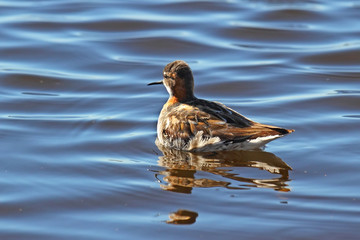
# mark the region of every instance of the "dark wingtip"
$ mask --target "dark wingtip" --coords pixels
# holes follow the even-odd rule
[[[294,129],[277,129],[277,131],[283,135],[289,134],[295,131]]]
[[[291,133],[295,131],[294,129],[290,129],[278,128],[270,128],[273,130],[281,134],[281,135],[285,135]]]

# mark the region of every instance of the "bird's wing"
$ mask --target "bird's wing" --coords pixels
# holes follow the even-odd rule
[[[199,109],[204,112],[207,113],[215,118],[222,120],[228,124],[234,125],[234,126],[242,128],[253,126],[254,122],[238,113],[237,112],[221,103],[217,102],[213,102],[205,100],[200,99],[196,99],[189,104],[191,104]]]
[[[192,137],[202,130],[203,138],[219,137],[223,141],[241,142],[247,139],[253,139],[259,137],[279,135],[283,135],[290,132],[288,130],[268,125],[261,124],[250,120],[231,109],[220,103],[207,101],[205,100],[197,99],[185,104],[180,104],[171,111],[169,113],[166,118],[166,126],[163,131],[164,137],[175,139],[181,139],[187,142]]]

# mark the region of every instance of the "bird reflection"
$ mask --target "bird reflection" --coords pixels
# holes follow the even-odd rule
[[[192,224],[196,222],[196,218],[198,217],[198,213],[196,212],[191,211],[182,209],[177,210],[179,211],[174,212],[169,215],[170,220],[167,220],[166,223],[171,224],[181,225]]]
[[[273,189],[277,191],[290,191],[287,184],[289,180],[289,170],[293,169],[278,157],[271,153],[260,150],[248,151],[225,151],[217,152],[195,153],[181,151],[172,149],[168,149],[158,145],[158,147],[164,155],[159,157],[158,164],[166,169],[157,172],[156,176],[161,184],[160,186],[165,190],[182,193],[191,193],[193,188],[223,187],[229,189],[248,189],[252,187]],[[256,171],[256,172],[246,170],[250,168],[253,168],[271,173],[270,177],[260,177],[269,173]],[[240,171],[244,171],[247,175],[252,172],[252,177],[246,176],[241,176]]]

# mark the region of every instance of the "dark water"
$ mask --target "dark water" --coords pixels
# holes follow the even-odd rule
[[[360,125],[360,1],[291,0],[267,1],[234,0],[230,1],[166,1],[64,0],[40,1],[0,0],[0,137],[1,141],[0,184],[0,239],[250,239],[360,239],[360,152],[359,147]],[[168,95],[163,87],[146,87],[147,83],[161,79],[164,65],[176,59],[186,60],[194,71],[197,96],[222,102],[256,121],[296,129],[291,135],[270,143],[264,151],[200,154],[194,154],[158,149],[155,144],[157,116]]]

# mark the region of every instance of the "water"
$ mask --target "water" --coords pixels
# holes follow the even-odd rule
[[[294,0],[272,1],[117,1],[83,0],[21,1],[2,0],[0,4],[0,137],[1,141],[0,184],[0,239],[9,239],[240,239],[358,239],[360,232],[359,144],[360,122],[360,1],[298,1]],[[162,86],[146,87],[147,83],[161,79],[163,66],[176,59],[186,60],[194,71],[197,97],[222,102],[256,121],[296,129],[291,135],[270,143],[264,151],[204,154],[192,154],[158,149],[155,144],[157,116],[168,94]]]

